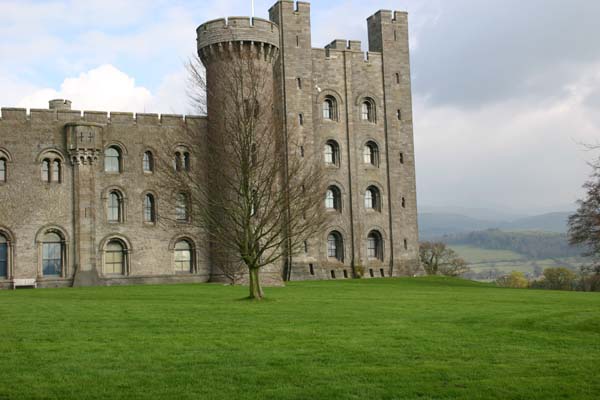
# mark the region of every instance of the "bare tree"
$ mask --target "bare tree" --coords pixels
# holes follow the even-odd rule
[[[439,242],[424,242],[420,244],[419,250],[421,262],[425,270],[428,275],[433,275],[458,276],[466,273],[469,269],[465,260],[461,258],[451,249],[447,247],[445,243]]]
[[[592,165],[593,171],[591,177],[583,186],[586,190],[586,194],[584,199],[578,201],[579,206],[576,212],[569,217],[569,239],[571,244],[576,245],[582,245],[586,246],[588,250],[586,254],[594,258],[594,262],[591,267],[587,267],[596,274],[600,274],[600,162]]]
[[[249,298],[262,299],[264,295],[260,282],[259,273],[262,267],[282,265],[295,254],[301,251],[303,242],[321,230],[324,224],[323,199],[325,188],[321,163],[308,153],[299,154],[293,150],[300,146],[295,137],[285,137],[278,104],[273,103],[274,95],[273,73],[271,64],[258,62],[252,52],[240,48],[238,56],[206,68],[216,68],[229,79],[206,80],[203,66],[199,58],[189,63],[190,83],[188,94],[200,113],[206,110],[219,111],[208,117],[208,135],[188,127],[188,135],[203,136],[201,156],[202,174],[165,163],[161,169],[174,194],[183,193],[186,197],[190,223],[206,234],[211,263],[218,268],[234,283],[238,281],[242,271],[246,272],[249,280]],[[173,209],[178,209],[178,194],[170,198]]]

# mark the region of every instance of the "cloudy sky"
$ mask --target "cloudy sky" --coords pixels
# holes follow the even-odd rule
[[[367,40],[365,19],[378,9],[408,10],[410,19],[418,193],[420,207],[485,208],[528,214],[571,209],[581,193],[580,186],[590,171],[585,162],[598,155],[584,150],[581,143],[600,142],[600,0],[316,0],[312,2],[314,48],[323,46],[335,38]],[[120,110],[137,112],[182,113],[189,111],[184,89],[185,75],[182,65],[195,52],[195,28],[204,21],[224,16],[250,14],[250,0],[140,0],[33,1],[23,0],[0,0],[0,106],[45,107],[50,98],[70,98],[77,109]],[[256,0],[257,16],[266,18],[273,1]]]

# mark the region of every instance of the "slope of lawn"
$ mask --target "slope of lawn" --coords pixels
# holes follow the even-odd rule
[[[600,382],[596,377],[600,363],[600,294],[503,289],[484,284],[441,278],[406,278],[293,283],[284,288],[266,288],[267,301],[254,303],[243,300],[247,288],[212,285],[149,286],[0,291],[0,399],[406,399],[598,399]]]

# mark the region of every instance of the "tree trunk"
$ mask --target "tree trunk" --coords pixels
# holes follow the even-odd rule
[[[250,289],[249,298],[251,299],[260,300],[264,298],[264,294],[261,287],[259,277],[259,268],[249,268],[249,291]]]

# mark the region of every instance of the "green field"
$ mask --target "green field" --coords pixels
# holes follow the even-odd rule
[[[489,271],[493,269],[500,274],[507,274],[513,271],[520,271],[533,276],[536,264],[541,271],[546,268],[567,267],[576,270],[582,265],[586,263],[585,259],[575,257],[552,259],[529,259],[524,255],[508,250],[501,250],[487,249],[466,245],[449,245],[459,256],[466,260],[471,270],[475,272]]]
[[[590,293],[503,289],[484,284],[438,277],[428,278],[382,279],[293,283],[285,288],[266,288],[268,300],[257,304],[243,299],[247,288],[210,285],[144,286],[4,291],[0,293],[0,399],[444,399],[598,399],[600,382],[596,377],[600,355],[600,294]]]

